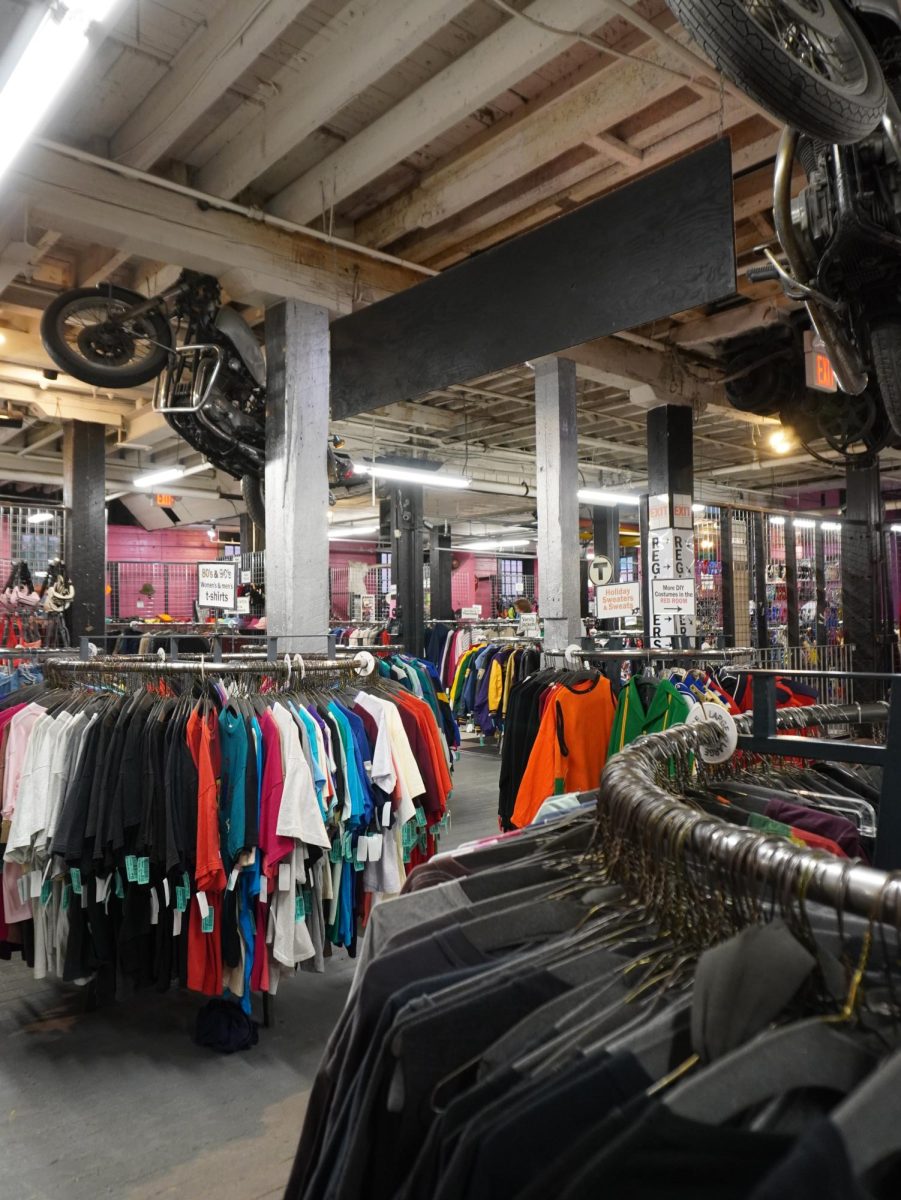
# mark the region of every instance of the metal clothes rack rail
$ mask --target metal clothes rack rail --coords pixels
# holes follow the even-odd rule
[[[901,876],[880,869],[847,862],[776,837],[732,825],[694,810],[659,783],[672,759],[722,748],[724,733],[712,720],[680,726],[636,740],[609,760],[602,776],[598,818],[600,827],[609,827],[627,843],[646,851],[665,865],[689,859],[698,873],[711,877],[714,886],[742,883],[750,894],[769,893],[776,901],[792,893],[799,900],[814,900],[901,929]],[[777,713],[776,727],[789,728],[797,709]],[[822,724],[838,719],[829,706],[819,706]],[[889,736],[892,740],[891,719],[898,710],[891,706]],[[899,721],[895,720],[895,737],[899,737]],[[846,706],[845,711],[856,711],[856,706]],[[880,825],[888,814],[881,812]]]
[[[827,724],[818,718],[818,709],[823,708],[835,713],[835,706],[812,706],[779,712],[777,708],[776,678],[782,673],[770,671],[752,671],[752,711],[749,732],[739,733],[738,748],[752,753],[879,766],[883,768],[877,841],[873,864],[885,870],[901,869],[901,805],[897,801],[897,782],[901,775],[901,675],[825,671],[793,671],[790,678],[889,682],[888,700],[844,706],[841,710],[860,723],[888,722],[885,744],[779,735],[778,730]]]

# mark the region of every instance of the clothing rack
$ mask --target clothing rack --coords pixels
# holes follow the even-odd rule
[[[676,761],[689,762],[690,757],[723,750],[724,731],[713,720],[680,725],[638,740],[610,758],[603,772],[598,810],[598,840],[618,839],[630,848],[630,860],[614,866],[626,887],[641,853],[668,860],[668,849],[678,848],[678,858],[690,858],[704,874],[719,873],[735,886],[743,879],[749,895],[769,894],[775,899],[817,900],[835,908],[901,928],[901,877],[879,868],[850,863],[795,845],[785,840],[737,827],[698,812],[663,785]],[[879,838],[883,847],[876,861],[884,862],[888,847],[897,850],[898,807],[886,796],[885,810],[881,808]],[[893,676],[887,747],[894,759],[901,736],[899,676]],[[839,707],[818,705],[809,724],[820,725],[846,720],[858,711],[856,705]],[[775,712],[775,728],[793,728],[799,710]],[[792,745],[766,748],[766,752],[800,755],[795,739],[777,739]],[[738,720],[741,727],[755,722],[752,713]],[[809,756],[810,744],[824,744],[813,741],[802,748],[803,755]]]
[[[199,676],[227,677],[236,675],[285,676],[289,682],[295,673],[301,681],[308,675],[318,676],[324,674],[352,677],[369,677],[374,669],[374,663],[360,653],[351,658],[319,659],[286,656],[279,660],[243,656],[235,661],[223,662],[206,660],[201,656],[192,660],[137,660],[131,656],[94,658],[88,661],[55,657],[47,659],[44,665],[49,682],[58,682],[69,676],[77,678],[83,676],[116,675],[170,676],[180,674]]]
[[[880,766],[883,770],[877,839],[873,864],[885,870],[901,868],[901,808],[895,797],[901,764],[901,676],[843,672],[791,671],[791,678],[889,681],[889,700],[843,706],[810,706],[810,713],[804,707],[781,714],[776,710],[776,681],[779,671],[752,671],[752,708],[749,733],[739,734],[738,749],[766,755],[815,759]],[[845,713],[844,719],[863,724],[888,722],[886,743],[878,744],[820,738],[814,739],[777,735],[777,729],[806,728],[831,723],[822,719],[821,711]]]

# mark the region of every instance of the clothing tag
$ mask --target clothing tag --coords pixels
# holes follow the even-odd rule
[[[180,913],[184,912],[186,910],[188,901],[188,895],[184,887],[179,884],[176,888],[176,911]]]
[[[383,829],[389,828],[391,821],[392,809],[390,800],[383,805],[381,821]]]
[[[295,895],[295,911],[294,918],[295,922],[299,922],[305,919],[305,908],[302,894],[299,893]]]
[[[285,891],[289,890],[291,885],[291,879],[290,864],[286,863],[280,863],[278,873],[278,891]]]
[[[357,859],[353,859],[353,868],[355,872],[359,872],[365,870],[365,864]]]
[[[127,855],[125,859],[126,877],[128,882],[132,883],[137,882],[138,878],[137,865],[137,858],[133,855]]]
[[[73,892],[77,895],[82,895],[82,882],[80,869],[76,867],[70,867],[70,879]]]
[[[382,856],[383,846],[383,835],[379,833],[369,835],[368,839],[369,845],[368,852],[369,862],[376,862],[380,860]]]
[[[40,902],[42,906],[46,906],[50,900],[52,892],[52,882],[48,879],[42,882],[40,894]]]
[[[177,908],[173,912],[173,937],[176,937],[180,935],[182,926],[182,911]]]
[[[356,860],[361,863],[366,862],[368,858],[369,840],[366,835],[360,835],[357,840],[356,851]]]
[[[198,891],[196,894],[197,903],[203,920],[205,920],[210,911],[209,905],[204,891]]]
[[[63,911],[67,910],[71,901],[71,897],[72,891],[70,883],[64,883],[62,892],[61,905]]]
[[[124,899],[124,885],[118,867],[115,872],[114,884],[116,897],[121,900]]]
[[[264,874],[261,873],[260,879],[259,900],[261,903],[265,903],[268,898],[268,877]]]
[[[39,899],[41,892],[41,873],[37,870],[32,870],[29,875],[29,888],[30,898],[35,899]]]
[[[86,888],[81,891],[80,895],[81,901],[81,907],[86,910],[88,903],[88,893]]]
[[[188,872],[183,872],[183,885],[187,896],[190,897],[191,891],[191,881]]]
[[[227,891],[233,891],[237,881],[240,871],[239,867],[236,866],[232,868],[229,877],[227,887]]]
[[[103,879],[95,878],[95,895],[98,903],[104,903],[106,899],[113,881],[111,875]]]
[[[150,891],[151,905],[151,924],[156,926],[159,922],[159,914],[160,908],[158,896],[155,888],[151,887]]]
[[[29,876],[20,876],[17,880],[17,888],[20,905],[25,905],[29,898]]]
[[[168,878],[163,878],[163,887],[164,905],[167,909],[170,905],[170,890]]]
[[[426,825],[426,816],[423,809],[418,806],[415,809],[415,824],[421,828]]]
[[[142,885],[150,884],[150,861],[149,857],[140,857],[137,861],[137,882]]]
[[[214,913],[212,910],[208,910],[206,914],[202,917],[201,926],[202,932],[206,934],[212,933],[214,929]]]

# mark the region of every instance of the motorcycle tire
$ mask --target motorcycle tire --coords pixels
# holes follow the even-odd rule
[[[246,474],[241,479],[242,494],[248,514],[255,525],[264,533],[266,528],[264,490],[263,480],[252,475]]]
[[[870,341],[872,360],[877,383],[884,407],[894,433],[901,436],[901,316],[889,318],[873,325],[870,332]]]
[[[89,311],[92,302],[101,307],[106,302],[115,301],[130,306],[144,303],[147,297],[123,288],[104,285],[94,288],[72,289],[55,298],[43,312],[40,328],[42,342],[49,356],[60,370],[86,383],[101,387],[127,388],[139,386],[157,377],[167,365],[172,343],[172,331],[165,315],[158,310],[151,310],[138,318],[137,323],[150,344],[149,351],[140,364],[119,366],[95,362],[69,343],[64,332],[67,315],[78,311],[79,304]]]
[[[667,0],[669,7],[707,55],[734,84],[785,123],[813,137],[832,143],[852,144],[869,135],[881,121],[887,102],[887,87],[879,62],[859,27],[835,0],[820,0],[842,27],[862,81],[854,88],[810,70],[786,51],[749,12],[747,0]],[[765,4],[780,6],[782,0],[762,0]]]

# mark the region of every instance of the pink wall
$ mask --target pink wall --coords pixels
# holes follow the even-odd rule
[[[111,525],[107,530],[107,561],[114,562],[131,561],[152,562],[188,562],[211,561],[219,557],[220,547],[210,541],[203,529],[179,529],[147,531],[139,527]]]

